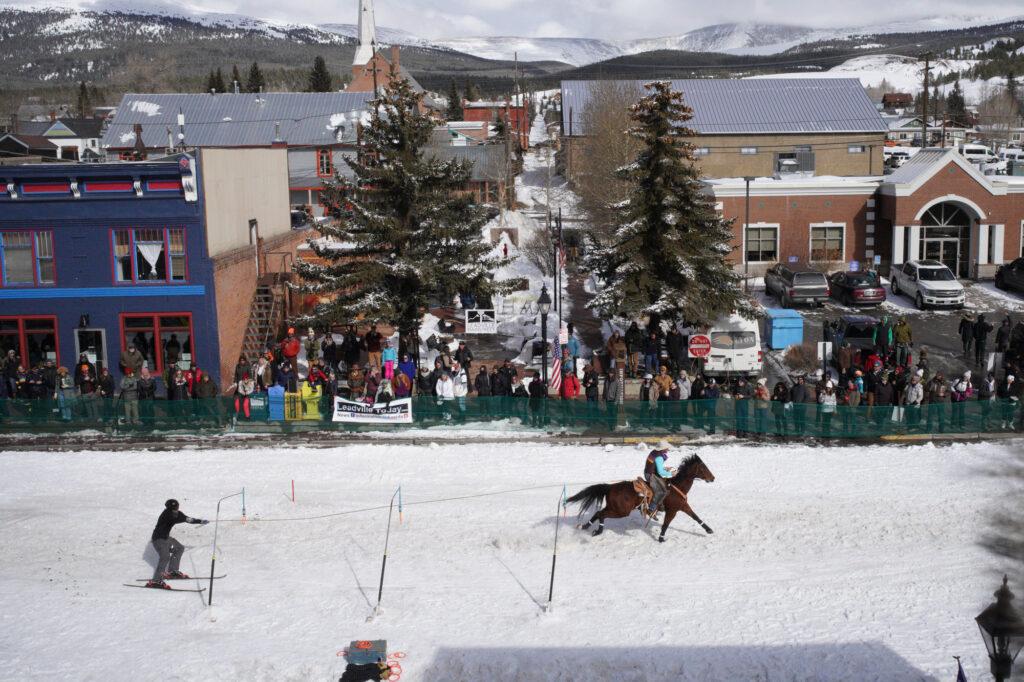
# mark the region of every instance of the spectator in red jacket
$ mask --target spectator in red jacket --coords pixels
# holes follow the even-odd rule
[[[559,390],[560,398],[568,400],[574,399],[580,394],[580,384],[578,379],[574,372],[568,372],[563,377]]]
[[[295,328],[289,328],[287,336],[280,342],[280,348],[284,360],[290,363],[294,376],[299,377],[297,357],[301,348],[301,344],[298,338],[295,334]]]

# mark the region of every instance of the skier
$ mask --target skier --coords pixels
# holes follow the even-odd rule
[[[146,583],[146,587],[164,589],[172,589],[163,581],[168,578],[185,579],[189,577],[178,569],[184,546],[174,538],[169,536],[173,526],[179,523],[206,525],[210,521],[203,519],[191,518],[179,510],[179,502],[174,499],[170,499],[165,502],[165,509],[160,515],[151,537],[151,541],[159,556],[153,578]]]

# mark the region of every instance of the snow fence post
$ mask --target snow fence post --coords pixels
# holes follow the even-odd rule
[[[557,557],[557,548],[561,515],[559,511],[564,511],[565,503],[566,486],[564,483],[562,494],[560,495],[559,502],[556,508],[556,521],[554,542],[549,589],[549,595],[547,603],[544,610],[548,612],[552,611],[553,589]]]
[[[244,518],[244,488],[240,492],[223,497],[217,503],[215,519],[215,527],[213,543],[211,555],[211,564],[209,584],[207,606],[212,606],[212,599],[214,582],[216,553],[217,549],[217,540],[219,525],[220,504],[227,499],[239,496],[243,496],[243,520]]]
[[[378,593],[378,600],[373,612],[367,621],[371,621],[380,613],[380,609],[386,565],[388,553],[391,523],[393,512],[395,499],[399,494],[400,488],[393,493],[389,503],[389,508],[388,521],[386,531],[385,543]]]

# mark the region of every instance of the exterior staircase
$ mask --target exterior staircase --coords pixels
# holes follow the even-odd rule
[[[242,345],[242,353],[250,362],[265,351],[267,344],[274,341],[276,331],[284,319],[285,309],[283,296],[271,282],[261,282],[257,287],[254,297],[250,316]]]

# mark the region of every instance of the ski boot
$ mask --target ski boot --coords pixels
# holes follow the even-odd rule
[[[173,571],[169,572],[165,572],[162,576],[164,580],[171,579],[189,579],[190,576],[180,571]]]
[[[169,589],[173,589],[162,580],[150,580],[146,583],[145,587],[150,588],[171,590]]]

